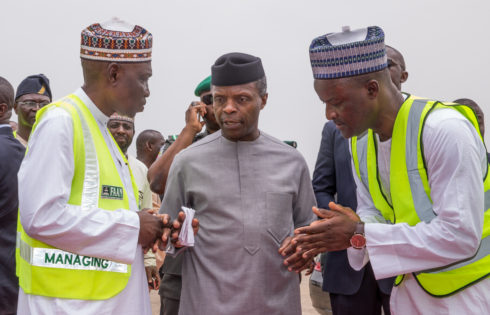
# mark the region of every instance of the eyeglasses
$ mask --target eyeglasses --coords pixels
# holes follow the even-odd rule
[[[37,108],[37,107],[41,108],[51,103],[48,101],[43,101],[39,102],[33,101],[21,101],[23,102],[18,102],[18,104],[25,106],[29,108]]]
[[[212,94],[208,94],[203,96],[202,95],[201,100],[202,102],[207,105],[212,105],[213,103],[213,99]]]

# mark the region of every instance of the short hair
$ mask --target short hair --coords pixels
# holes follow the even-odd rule
[[[15,94],[13,86],[4,78],[0,76],[0,103],[6,103],[9,110],[10,108],[11,110],[14,104],[14,94]]]
[[[474,114],[478,116],[478,114],[484,115],[483,111],[479,105],[474,101],[470,99],[466,98],[461,98],[453,101],[453,103],[455,103],[468,106],[469,107],[476,113]]]
[[[474,101],[470,99],[466,98],[461,98],[454,101],[452,102],[455,103],[468,106],[474,109],[477,108],[481,110],[481,109],[478,104]]]
[[[150,129],[148,129],[143,131],[137,136],[136,143],[137,155],[139,155],[144,151],[145,145],[147,142],[157,136],[164,136],[158,131]]]
[[[110,63],[106,61],[99,61],[84,59],[82,57],[81,61],[82,71],[85,84],[90,85],[94,84],[103,78],[104,72],[107,68]]]
[[[263,97],[266,93],[267,95],[267,83],[266,76],[263,77],[259,79],[260,80],[255,81],[256,87],[258,91],[259,96]]]
[[[483,110],[481,108],[476,102],[470,99],[466,98],[461,98],[453,101],[453,103],[455,103],[463,105],[470,107],[473,111],[477,119],[480,126],[480,131],[483,137],[484,131],[484,121],[480,121],[478,116],[480,115],[482,119],[484,116]]]
[[[386,68],[379,71],[348,77],[342,79],[348,80],[350,84],[351,83],[358,87],[362,86],[369,81],[374,79],[385,84],[390,83],[391,86],[391,78],[389,72],[390,71]]]
[[[393,47],[388,45],[385,45],[385,47],[393,50],[400,58],[400,65],[403,71],[407,70],[406,69],[406,66],[404,58],[400,51],[399,51]]]

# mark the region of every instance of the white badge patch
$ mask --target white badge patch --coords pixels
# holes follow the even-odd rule
[[[125,264],[114,262],[106,259],[80,255],[63,251],[58,249],[48,248],[32,248],[32,260],[31,265],[36,266],[55,268],[83,270],[92,270],[113,272],[126,273],[127,271],[127,265]]]

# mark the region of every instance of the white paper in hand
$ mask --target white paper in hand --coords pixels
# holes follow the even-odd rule
[[[190,208],[184,207],[182,206],[181,208],[183,212],[184,210],[185,215],[185,219],[181,228],[181,230],[179,236],[179,240],[181,245],[185,246],[190,247],[194,246],[194,235],[192,225],[192,221],[194,217],[195,211],[195,210]]]
[[[194,217],[195,210],[190,208],[184,207],[180,207],[185,214],[185,219],[182,225],[179,236],[179,241],[181,245],[185,246],[190,247],[194,246],[194,235],[192,227],[192,221]],[[171,255],[175,254],[175,246],[170,242],[168,242],[165,252]]]

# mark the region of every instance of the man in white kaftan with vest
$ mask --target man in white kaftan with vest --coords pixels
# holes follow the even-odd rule
[[[469,107],[401,94],[392,83],[387,68],[383,29],[375,26],[352,31],[347,27],[340,33],[331,33],[315,38],[309,48],[317,95],[326,105],[327,119],[333,120],[344,137],[351,138],[351,148],[358,200],[357,215],[350,209],[332,202],[328,205],[333,211],[313,209],[321,219],[308,227],[299,229],[291,247],[298,249],[304,259],[319,252],[347,249],[350,265],[358,270],[370,260],[376,279],[398,276],[391,295],[390,308],[392,314],[486,314],[490,312],[490,281],[488,277],[490,269],[490,182],[486,154],[475,114]],[[285,260],[289,265],[294,263],[298,256]]]
[[[490,243],[484,238],[480,244],[480,251],[476,255],[473,251],[482,234],[484,200],[485,196],[482,183],[487,171],[486,150],[476,129],[469,120],[452,108],[439,108],[433,110],[427,117],[423,131],[422,142],[424,146],[424,157],[430,177],[431,196],[434,203],[433,210],[437,217],[428,224],[420,224],[415,232],[409,225],[401,224],[393,225],[383,218],[375,206],[369,192],[358,176],[354,176],[357,187],[359,216],[366,224],[365,233],[367,241],[366,250],[348,249],[349,260],[352,267],[358,269],[370,260],[377,277],[382,278],[396,274],[405,275],[400,285],[394,287],[390,302],[393,314],[403,314],[408,310],[417,314],[479,314],[483,310],[489,310],[490,304],[487,297],[490,293],[490,282],[488,278],[469,286],[459,293],[443,297],[431,296],[421,287],[412,273],[418,274],[421,270],[437,269],[442,266],[450,270],[455,270],[458,265],[453,262],[460,260],[475,260],[488,253]],[[390,156],[393,145],[392,139],[381,141],[377,138],[378,151],[377,159],[381,184],[391,203],[390,182],[390,166],[392,162]],[[453,229],[448,231],[445,225],[450,225]],[[440,280],[444,287],[450,285]],[[385,259],[391,256],[397,259]],[[355,165],[352,172],[356,172]],[[489,207],[487,202],[485,210]]]
[[[147,82],[151,74],[151,34],[142,28],[116,19],[106,23],[91,25],[82,32],[81,54],[85,83],[81,89],[40,110],[28,144],[27,153],[19,172],[20,223],[18,229],[17,272],[21,286],[17,314],[150,314],[151,310],[143,262],[143,248],[151,247],[162,232],[163,224],[160,219],[145,212],[138,212],[137,190],[126,160],[106,127],[110,115],[116,110],[131,116],[140,111],[149,92]],[[133,57],[122,54],[111,43],[117,41],[136,43]],[[134,75],[140,78],[136,82]]]

